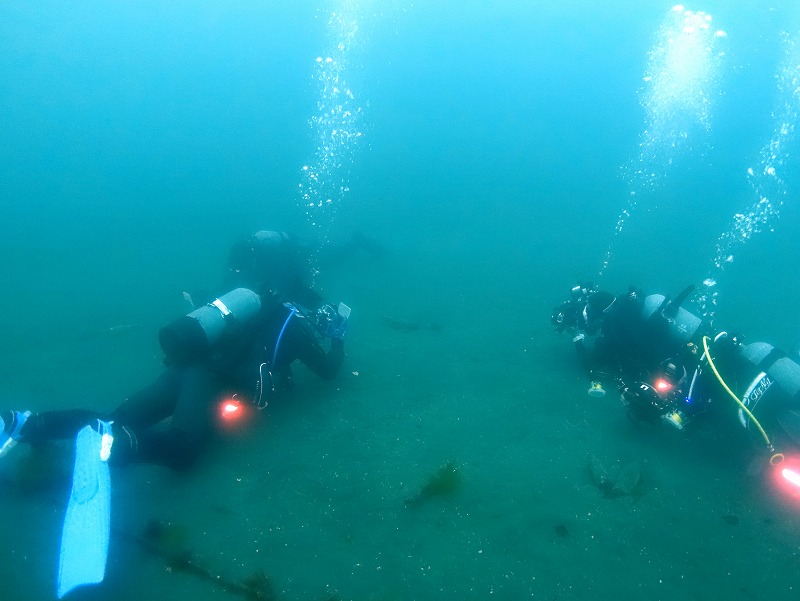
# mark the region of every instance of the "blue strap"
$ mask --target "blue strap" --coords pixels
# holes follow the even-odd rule
[[[271,369],[275,368],[276,359],[279,347],[283,336],[287,326],[291,318],[297,311],[296,307],[287,304],[286,306],[291,309],[280,331],[276,341],[272,358],[271,365]]]

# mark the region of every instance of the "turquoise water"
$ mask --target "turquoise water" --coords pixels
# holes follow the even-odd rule
[[[686,144],[645,166],[661,169],[657,184],[644,190],[619,236],[613,230],[633,185],[622,168],[636,162],[649,113],[642,107],[648,58],[672,5],[621,2],[538,6],[534,3],[340,3],[170,3],[5,3],[0,9],[0,192],[2,200],[0,284],[5,300],[0,406],[40,410],[81,406],[110,409],[162,369],[157,329],[186,310],[182,292],[216,287],[231,242],[259,228],[287,229],[309,240],[341,240],[360,230],[388,249],[384,259],[361,256],[321,272],[316,281],[325,294],[353,306],[345,367],[336,383],[320,382],[299,367],[294,393],[271,404],[242,436],[220,441],[190,473],[178,475],[141,465],[112,474],[114,525],[106,583],[73,599],[235,599],[217,584],[266,573],[278,599],[794,599],[800,586],[798,547],[800,507],[775,496],[762,477],[747,475],[752,450],[740,441],[705,430],[694,436],[631,426],[616,398],[591,399],[567,338],[549,327],[550,312],[577,279],[596,277],[609,245],[614,255],[600,283],[616,292],[631,284],[669,294],[710,277],[718,239],[755,200],[747,175],[776,126],[776,73],[787,55],[780,32],[800,33],[797,3],[727,2],[699,5],[727,35],[716,49],[726,55],[712,65],[708,125],[686,121]],[[789,143],[782,150],[783,205],[770,226],[740,247],[718,278],[715,323],[789,350],[800,341],[797,295],[800,165]],[[68,445],[51,475],[21,447],[0,466],[0,599],[53,599],[60,527],[67,497]],[[324,98],[316,59],[333,55],[342,30],[327,26],[332,10],[359,25],[341,60],[359,117],[346,125],[363,135],[356,144],[340,146],[319,193],[335,210],[308,214],[300,189],[305,167],[319,165],[320,130],[309,125]],[[152,519],[171,524],[175,547],[187,550],[213,580],[180,570],[134,541]],[[635,495],[606,499],[588,474],[591,456],[614,472],[635,461],[641,464],[642,485]],[[450,460],[458,466],[460,487],[417,504],[406,504]]]

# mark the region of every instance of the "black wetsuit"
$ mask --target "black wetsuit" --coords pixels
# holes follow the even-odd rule
[[[642,340],[643,323],[639,313],[639,301],[629,299],[629,295],[619,295],[607,309],[593,319],[587,321],[581,318],[576,321],[579,334],[573,340],[581,364],[593,379],[606,380],[622,380],[638,376],[650,362],[646,360],[647,350]],[[581,310],[578,315],[589,315],[591,311]]]
[[[336,375],[344,359],[343,340],[332,338],[327,352],[323,347],[321,337],[315,328],[301,312],[294,312],[290,317],[291,308],[274,301],[265,303],[255,324],[236,339],[219,345],[205,357],[186,365],[172,364],[151,384],[134,393],[119,407],[110,414],[84,410],[50,411],[31,416],[23,427],[21,441],[35,444],[46,440],[74,438],[81,428],[97,419],[113,420],[114,442],[110,460],[114,465],[136,461],[156,463],[179,469],[190,465],[215,431],[217,405],[225,396],[234,393],[263,405],[268,394],[291,383],[290,363],[298,359],[323,379],[331,379]],[[276,351],[276,344],[283,328],[283,333]]]
[[[662,362],[669,359],[688,365],[697,361],[691,355],[692,346],[688,343],[699,338],[701,330],[692,322],[692,331],[684,333],[677,328],[675,321],[664,315],[663,311],[658,310],[649,315],[645,309],[646,300],[658,296],[645,297],[633,289],[627,293],[617,296],[614,301],[600,316],[588,323],[583,319],[574,320],[579,334],[574,339],[576,350],[581,363],[593,379],[632,383],[646,379],[657,370]],[[682,320],[689,314],[680,308]],[[579,311],[578,315],[587,314],[587,311]]]

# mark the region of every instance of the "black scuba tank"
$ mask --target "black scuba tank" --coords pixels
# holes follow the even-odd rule
[[[777,419],[781,412],[788,410],[796,410],[800,404],[800,364],[772,345],[764,342],[754,342],[742,347],[740,353],[742,364],[742,373],[740,379],[746,386],[741,395],[742,402],[750,411],[758,417],[763,414],[773,414]],[[738,417],[744,426],[749,428],[750,420],[740,408]]]
[[[670,337],[673,341],[684,344],[692,341],[701,326],[702,320],[675,302],[660,294],[651,294],[644,299],[642,310],[642,316],[647,323],[656,320],[662,321],[666,326]]]

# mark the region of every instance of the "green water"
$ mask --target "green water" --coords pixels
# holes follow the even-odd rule
[[[618,168],[635,150],[643,119],[636,96],[653,33],[668,7],[576,5],[537,9],[472,2],[460,11],[443,5],[399,6],[371,32],[368,48],[351,66],[351,83],[364,100],[367,141],[348,172],[350,188],[330,229],[333,240],[360,230],[386,247],[385,259],[361,256],[318,275],[325,296],[353,306],[345,366],[336,382],[321,382],[298,366],[294,392],[271,403],[241,436],[218,441],[186,475],[141,465],[112,473],[114,533],[105,584],[74,594],[74,600],[235,599],[218,582],[266,582],[279,600],[565,599],[794,599],[800,586],[798,510],[775,496],[761,477],[747,476],[750,449],[704,431],[693,437],[631,425],[616,398],[590,399],[568,337],[553,333],[548,316],[575,280],[596,275],[627,193]],[[316,105],[310,74],[325,32],[314,6],[123,4],[112,11],[88,1],[69,11],[60,5],[11,3],[3,7],[2,204],[0,283],[4,300],[0,406],[36,410],[81,406],[110,409],[162,370],[156,331],[186,308],[181,292],[217,287],[228,247],[239,236],[261,228],[283,228],[313,237],[296,202],[300,168],[315,152],[307,122]],[[779,58],[778,30],[800,22],[792,2],[771,11],[719,2],[707,8],[730,32],[730,62],[709,148],[689,151],[625,226],[603,286],[621,292],[629,283],[672,294],[705,278],[716,238],[739,208],[752,201],[744,174],[770,130],[772,70]],[[750,243],[720,285],[718,322],[789,350],[799,339],[796,241],[800,224],[796,206],[787,201],[774,232]],[[68,491],[65,486],[21,487],[16,474],[28,451],[20,447],[0,465],[0,599],[40,601],[54,598],[59,533]],[[170,546],[187,550],[209,578],[193,573],[134,541],[154,519],[171,527]],[[637,494],[607,497],[590,476],[592,455],[613,473],[633,463],[642,465]],[[458,467],[459,483],[418,503],[407,504],[448,461]],[[800,184],[796,163],[784,175],[794,196]]]

